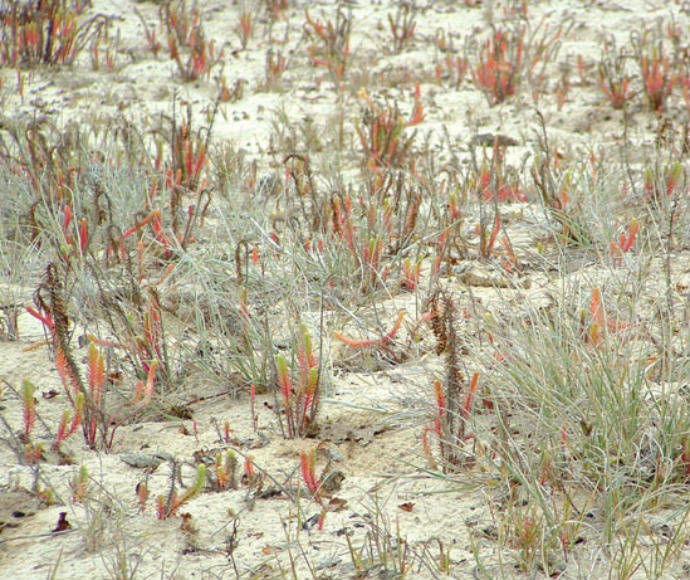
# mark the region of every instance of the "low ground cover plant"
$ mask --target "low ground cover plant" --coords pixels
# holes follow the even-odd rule
[[[684,577],[688,554],[690,469],[688,275],[690,216],[687,15],[677,2],[660,21],[644,20],[636,30],[597,30],[557,2],[438,3],[384,2],[381,8],[340,2],[308,7],[287,0],[221,5],[176,0],[137,3],[137,12],[111,17],[99,2],[0,2],[0,445],[6,496],[27,495],[39,534],[22,534],[0,502],[0,542],[17,542],[30,565],[45,565],[43,534],[65,547],[46,575],[61,577],[78,555],[111,577],[190,574],[203,558],[205,573],[238,578],[357,577]],[[17,573],[15,550],[0,554],[0,570]],[[620,18],[619,9],[590,6],[603,19]]]

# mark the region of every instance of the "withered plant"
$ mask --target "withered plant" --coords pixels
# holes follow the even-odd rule
[[[585,246],[590,243],[590,235],[585,224],[577,218],[579,209],[575,203],[571,203],[568,192],[570,186],[567,175],[556,169],[552,150],[547,137],[545,121],[542,115],[538,112],[538,117],[542,131],[538,133],[539,153],[532,167],[532,176],[541,201],[549,215],[559,226],[562,238]]]
[[[414,3],[403,1],[398,4],[394,14],[388,13],[388,21],[390,30],[393,40],[393,53],[399,54],[410,44],[414,37],[416,24],[416,8]]]
[[[462,369],[461,356],[465,350],[459,339],[456,327],[456,305],[447,292],[436,289],[428,302],[430,323],[436,340],[435,350],[438,355],[445,355],[445,366],[446,374],[444,382],[435,379],[434,386],[437,410],[433,426],[424,428],[423,435],[424,451],[428,458],[433,457],[427,434],[434,433],[438,438],[440,455],[443,462],[443,471],[453,472],[473,464],[475,459],[472,454],[464,451],[464,444],[470,434],[467,425],[472,409],[477,389],[478,372],[467,385]]]

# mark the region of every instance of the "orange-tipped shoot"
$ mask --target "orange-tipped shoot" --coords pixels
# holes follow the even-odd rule
[[[344,336],[344,335],[336,330],[333,334],[334,337],[352,348],[361,348],[382,346],[392,342],[400,328],[404,317],[405,311],[401,310],[398,314],[394,325],[390,331],[377,339],[369,339],[359,340]]]

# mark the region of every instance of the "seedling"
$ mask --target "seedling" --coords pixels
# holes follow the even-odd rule
[[[246,50],[249,41],[252,35],[253,30],[252,21],[252,13],[247,11],[243,11],[240,15],[239,19],[238,28],[237,32],[239,37],[242,50]]]
[[[22,398],[24,429],[21,439],[25,447],[25,460],[27,464],[37,464],[43,457],[43,450],[40,443],[33,443],[31,439],[32,432],[37,418],[36,405],[36,401],[34,397],[34,387],[30,381],[24,380],[21,393]]]

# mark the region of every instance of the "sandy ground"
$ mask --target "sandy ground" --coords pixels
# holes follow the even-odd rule
[[[76,436],[64,446],[76,465],[60,465],[54,456],[40,468],[41,477],[52,485],[62,504],[44,507],[26,490],[34,487],[32,468],[20,465],[7,447],[0,447],[0,578],[115,578],[116,559],[123,553],[140,578],[232,578],[238,573],[255,578],[293,577],[289,561],[293,560],[297,577],[356,578],[344,534],[351,532],[354,546],[374,530],[403,538],[411,550],[438,559],[440,545],[451,554],[449,578],[471,578],[476,565],[472,550],[480,551],[485,562],[503,558],[487,530],[493,521],[482,472],[451,479],[434,477],[421,450],[420,433],[432,415],[432,380],[443,364],[430,348],[422,357],[379,371],[363,371],[361,363],[338,366],[319,418],[323,428],[317,440],[284,440],[280,434],[269,395],[257,396],[257,431],[252,426],[248,395],[216,397],[218,386],[194,385],[194,396],[209,395],[191,404],[193,420],[149,421],[120,427],[111,454],[90,452]],[[488,2],[428,2],[419,10],[414,41],[400,54],[391,54],[387,17],[395,2],[352,2],[352,63],[344,92],[336,91],[326,72],[309,64],[303,31],[306,6],[314,16],[332,16],[335,2],[288,2],[289,7],[272,28],[273,44],[268,41],[269,20],[263,3],[245,3],[255,9],[255,32],[243,51],[236,31],[242,2],[200,2],[206,34],[224,46],[224,66],[215,68],[210,78],[183,84],[164,48],[155,59],[148,49],[135,7],[152,27],[158,23],[158,3],[95,0],[91,11],[112,16],[112,31],[119,34],[114,70],[93,71],[87,53],[71,68],[25,70],[23,96],[17,95],[15,71],[0,68],[2,118],[26,120],[38,113],[62,124],[122,114],[135,122],[169,112],[174,90],[198,112],[211,108],[221,71],[230,86],[238,79],[245,81],[242,98],[223,104],[215,125],[214,141],[224,142],[266,165],[276,110],[292,120],[311,119],[316,127],[327,127],[343,108],[351,118],[358,113],[358,84],[367,79],[370,95],[394,98],[405,112],[413,110],[414,83],[378,86],[379,74],[401,69],[419,81],[426,119],[417,127],[439,150],[440,163],[449,153],[441,144],[446,130],[460,159],[469,159],[471,131],[508,135],[517,141],[508,154],[516,163],[536,140],[535,102],[527,89],[493,108],[467,77],[456,87],[436,83],[434,37],[439,29],[454,35],[456,47],[486,39]],[[559,110],[553,92],[559,77],[554,63],[538,106],[557,149],[566,157],[586,154],[590,146],[616,147],[623,132],[622,113],[611,109],[597,85],[594,63],[600,59],[603,33],[612,33],[624,42],[643,25],[673,14],[677,25],[688,29],[690,18],[681,3],[661,1],[552,1],[529,2],[529,20],[534,26],[544,17],[546,26],[572,23],[562,40],[557,60],[572,67],[570,95]],[[165,453],[177,459],[183,482],[194,478],[194,452],[230,448],[253,457],[256,466],[270,475],[263,487],[293,491],[300,482],[298,453],[321,442],[331,450],[334,467],[346,476],[321,529],[307,520],[321,511],[302,486],[300,499],[290,499],[285,493],[253,498],[251,488],[203,493],[180,510],[191,514],[196,532],[185,531],[179,517],[157,520],[153,498],[168,491],[172,468],[165,459],[153,473],[131,465],[131,455]],[[54,426],[67,403],[47,347],[26,349],[44,338],[42,329],[30,315],[20,315],[20,340],[0,342],[0,377],[18,387],[25,378],[36,384],[41,418]],[[529,289],[502,289],[501,301],[541,300],[556,283],[542,272],[528,275]],[[265,90],[265,54],[270,47],[279,47],[289,62],[276,90]],[[596,571],[597,546],[588,546],[569,564],[564,577],[586,577]],[[655,118],[638,104],[630,130],[641,145],[651,143]],[[13,428],[21,427],[21,406],[14,395],[4,388],[1,412]],[[88,501],[75,503],[70,484],[82,463],[89,469]],[[528,204],[515,209],[516,221],[511,232],[518,247],[535,243],[526,226],[516,222],[534,209]],[[420,314],[412,296],[401,295],[389,307],[391,312],[404,307],[408,313],[407,333]],[[143,513],[139,509],[135,488],[146,479],[151,496]],[[418,565],[408,577],[445,577],[443,572]],[[51,534],[62,511],[73,527],[67,534]],[[481,287],[482,271],[473,294],[489,303],[497,292]],[[213,422],[231,424],[231,442],[221,440]],[[577,55],[582,55],[589,74],[581,80],[576,70]],[[507,19],[502,2],[492,6],[497,23]],[[227,550],[233,521],[237,522],[235,551]],[[14,291],[29,305],[32,287]],[[681,282],[689,277],[681,263],[674,275]],[[333,345],[333,358],[344,360],[343,347]],[[454,279],[449,285],[462,293],[463,283]],[[357,148],[356,135],[351,131],[349,147]],[[681,566],[670,575],[685,577]],[[52,389],[59,396],[45,398]]]

